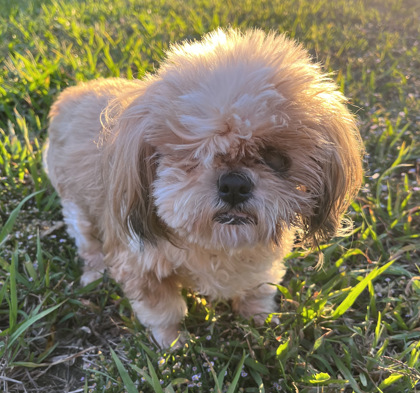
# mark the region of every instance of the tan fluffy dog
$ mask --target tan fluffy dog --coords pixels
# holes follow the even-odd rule
[[[186,312],[186,304],[180,293],[181,287],[189,287],[212,299],[218,298],[231,299],[235,311],[260,323],[276,309],[274,299],[275,287],[267,284],[279,282],[284,272],[282,258],[291,250],[297,230],[305,240],[315,244],[334,235],[340,227],[342,216],[358,189],[362,180],[361,140],[353,117],[344,104],[344,98],[302,47],[282,36],[252,30],[242,34],[236,30],[218,30],[205,36],[201,41],[172,46],[158,72],[141,80],[107,79],[94,81],[66,89],[52,107],[46,165],[52,183],[60,195],[68,231],[75,239],[79,253],[85,262],[82,285],[98,279],[106,268],[123,289],[141,323],[150,328],[158,344],[166,348],[178,337],[180,323]]]

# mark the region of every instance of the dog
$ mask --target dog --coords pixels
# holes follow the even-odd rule
[[[64,220],[85,265],[80,284],[86,285],[100,278],[105,270],[121,285],[138,320],[151,331],[155,341],[162,348],[168,347],[179,338],[181,322],[188,310],[180,288],[189,288],[211,299],[230,299],[235,312],[260,324],[276,311],[275,284],[281,281],[285,270],[282,260],[297,240],[313,247],[337,234],[343,227],[343,215],[361,186],[363,146],[355,119],[346,106],[346,100],[337,87],[301,45],[285,36],[256,29],[243,32],[233,29],[219,29],[206,35],[200,40],[173,45],[157,72],[137,81],[117,78],[95,80],[65,89],[51,108],[48,145],[45,154],[45,166],[52,184],[61,198]]]

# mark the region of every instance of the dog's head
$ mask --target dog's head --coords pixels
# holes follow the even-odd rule
[[[109,141],[111,203],[115,218],[128,234],[139,233],[141,240],[155,242],[157,238],[178,239],[210,248],[232,248],[252,246],[258,243],[280,243],[283,231],[299,227],[305,238],[315,243],[333,236],[341,225],[341,217],[359,188],[362,177],[361,155],[362,145],[354,119],[344,104],[344,98],[332,83],[310,59],[306,51],[286,37],[255,30],[242,34],[233,30],[217,30],[197,42],[174,46],[156,75],[147,77],[139,94],[131,94],[112,107],[117,113]]]

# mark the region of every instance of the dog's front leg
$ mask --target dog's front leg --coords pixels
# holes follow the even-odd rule
[[[277,311],[277,306],[274,298],[276,293],[276,287],[268,284],[263,283],[251,290],[250,290],[244,295],[233,298],[232,305],[233,310],[245,318],[253,318],[257,325],[263,325],[269,314],[273,313]],[[274,317],[271,322],[278,323],[278,318]]]
[[[157,344],[162,348],[168,348],[178,338],[179,334],[180,323],[187,312],[187,307],[185,301],[180,293],[180,287],[175,276],[159,279],[153,274],[149,273],[138,283],[139,287],[137,291],[132,291],[135,296],[130,296],[130,291],[125,291],[130,301],[137,318],[142,324],[150,329]]]

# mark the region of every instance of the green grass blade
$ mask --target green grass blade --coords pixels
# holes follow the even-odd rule
[[[10,266],[10,299],[9,322],[9,327],[10,331],[13,331],[17,321],[18,308],[17,299],[16,276],[18,256],[17,252],[12,253],[12,262]]]
[[[260,374],[259,374],[254,370],[251,369],[250,372],[251,375],[257,384],[258,388],[258,393],[265,393],[265,390],[263,381]]]
[[[164,392],[160,384],[160,382],[156,372],[149,358],[147,358],[148,367],[150,375],[151,376],[154,390],[155,393],[164,393]]]
[[[222,391],[223,384],[224,378],[228,368],[229,364],[228,362],[222,369],[219,373],[217,380],[215,380],[216,386],[215,388],[216,392],[221,393]]]
[[[9,217],[6,223],[3,227],[0,232],[0,248],[6,240],[8,236],[11,232],[14,224],[17,218],[20,211],[25,203],[30,199],[36,195],[44,191],[40,190],[31,194],[24,198],[12,212]]]
[[[22,334],[33,324],[44,317],[57,309],[63,305],[66,302],[64,301],[60,303],[31,317],[19,326],[13,334],[11,335],[10,340],[8,343],[7,348],[10,349],[13,344],[20,336]]]
[[[248,368],[249,369],[253,369],[261,375],[267,376],[268,374],[269,376],[269,371],[267,367],[261,363],[249,357],[248,356],[245,360],[245,364]]]
[[[241,359],[237,367],[234,377],[228,390],[227,389],[227,393],[233,393],[237,391],[236,387],[241,374],[243,365],[247,356],[245,352],[246,351],[244,351]]]
[[[276,352],[276,356],[280,358],[287,352],[290,342],[290,338],[288,338],[285,342],[280,344],[277,349]]]
[[[111,354],[112,357],[116,365],[125,387],[126,388],[128,393],[138,393],[138,391],[134,383],[130,377],[127,371],[124,367],[121,361],[116,354],[112,348],[110,348]]]
[[[403,374],[395,373],[393,373],[380,384],[379,388],[382,389],[388,388],[390,386],[400,380],[403,376]]]
[[[363,393],[359,387],[356,381],[353,377],[351,372],[337,355],[332,347],[329,347],[330,351],[329,351],[337,367],[340,372],[348,381],[353,389],[356,393]]]
[[[332,315],[332,318],[335,319],[339,318],[341,316],[351,307],[362,292],[367,286],[369,282],[370,282],[379,276],[391,266],[396,260],[393,260],[380,268],[377,267],[372,271],[360,282],[356,286],[352,288],[350,292],[344,300],[336,309]]]
[[[209,366],[211,374],[215,383],[214,391],[218,393],[221,393],[222,391],[221,387],[223,386],[223,381],[225,374],[226,371],[229,364],[228,362],[226,365],[219,374],[219,379],[215,371],[213,366],[209,362]],[[204,354],[203,356],[207,359],[206,355]]]
[[[171,384],[169,385],[164,389],[164,393],[175,393],[174,389]]]
[[[9,300],[6,296],[7,292],[9,292],[9,286],[10,274],[8,278],[7,276],[4,282],[3,282],[1,287],[0,290],[0,305],[2,305],[4,298],[5,300],[5,297],[8,302]]]
[[[135,365],[130,364],[130,367],[139,374],[145,379],[145,381],[149,383],[149,385],[153,386],[153,381],[149,374],[146,373],[145,370],[141,369]]]

